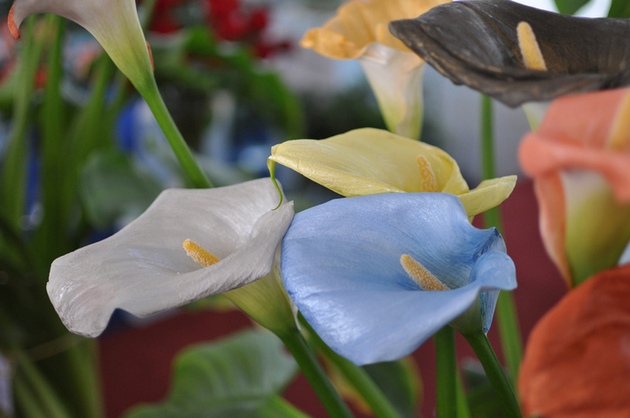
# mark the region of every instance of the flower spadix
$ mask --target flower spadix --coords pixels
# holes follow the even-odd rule
[[[529,134],[523,139],[519,152],[520,161],[525,173],[533,177],[540,208],[541,232],[547,251],[563,275],[570,288],[598,272],[616,266],[630,239],[630,150],[630,89],[618,89],[563,97],[553,102],[539,130]]]
[[[441,193],[399,193],[337,199],[298,213],[283,240],[281,266],[285,288],[306,320],[332,349],[356,363],[361,364],[398,359],[409,354],[438,330],[449,323],[463,334],[486,331],[490,326],[499,289],[512,289],[516,287],[514,264],[506,254],[503,240],[495,229],[479,230],[470,225],[466,212],[457,197]]]
[[[414,54],[401,42],[390,34],[387,24],[392,20],[416,17],[433,7],[451,0],[350,0],[339,8],[335,16],[322,27],[309,30],[301,41],[302,47],[311,48],[320,54],[335,59],[358,59],[375,94],[388,129],[398,134],[415,139],[419,136],[422,119],[422,93],[421,86],[424,61]]]
[[[139,20],[135,0],[15,0],[8,17],[8,25],[12,34],[16,39],[20,37],[19,28],[24,19],[30,15],[40,13],[50,13],[59,15],[72,21],[83,27],[94,36],[117,66],[139,90],[153,77],[150,55]]]
[[[260,179],[233,186],[203,190],[187,190],[173,189],[164,191],[140,217],[111,237],[61,257],[53,262],[47,287],[50,298],[64,324],[73,332],[88,336],[96,336],[102,332],[114,310],[120,309],[141,317],[187,303],[214,294],[222,293],[248,284],[270,273],[277,246],[294,216],[292,203],[284,203],[277,208],[279,197],[277,189],[269,179]],[[185,241],[187,249],[181,247]]]
[[[627,65],[630,55],[626,40],[630,34],[630,19],[598,19],[574,17],[528,7],[513,1],[495,0],[463,0],[439,6],[417,18],[392,22],[391,27],[393,34],[437,70],[456,84],[464,84],[514,107],[527,102],[547,101],[562,95],[617,87],[630,84],[630,71]]]
[[[388,131],[370,128],[364,128],[351,131],[323,140],[291,140],[273,147],[269,162],[271,172],[276,163],[290,168],[337,193],[346,197],[397,192],[442,192],[456,195],[460,198],[469,216],[474,216],[500,204],[509,196],[515,186],[516,176],[510,176],[484,181],[477,188],[470,190],[460,171],[458,164],[449,154],[436,147],[393,134]]]

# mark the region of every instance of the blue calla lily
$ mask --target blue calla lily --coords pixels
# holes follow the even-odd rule
[[[283,240],[281,266],[285,287],[304,317],[325,342],[335,351],[359,365],[405,357],[446,324],[450,324],[464,334],[489,330],[499,290],[516,289],[515,269],[512,260],[507,256],[504,241],[496,229],[480,230],[470,225],[466,212],[456,196],[440,193],[406,193],[373,195],[334,200],[299,213],[294,219]],[[434,277],[428,283],[414,278],[400,258],[409,256]],[[443,290],[428,290],[434,285],[441,285]]]

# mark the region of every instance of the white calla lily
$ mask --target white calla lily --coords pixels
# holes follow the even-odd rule
[[[113,236],[59,258],[52,263],[47,289],[49,296],[62,321],[71,332],[92,337],[99,335],[105,328],[114,310],[120,309],[140,317],[182,305],[195,300],[241,287],[270,273],[277,247],[292,220],[294,212],[292,203],[285,203],[275,209],[281,197],[270,179],[265,178],[223,188],[196,190],[171,189],[164,191],[141,216]],[[208,267],[203,267],[188,256],[181,244],[188,239],[195,241],[199,246],[218,257],[220,261]]]
[[[121,71],[125,74],[138,90],[142,90],[146,83],[152,80],[152,66],[150,54],[139,20],[135,0],[15,0],[8,17],[9,30],[16,39],[20,37],[19,28],[24,19],[30,15],[40,13],[50,13],[59,15],[72,21],[83,27],[95,37]]]

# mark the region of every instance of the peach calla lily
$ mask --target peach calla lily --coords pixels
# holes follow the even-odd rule
[[[375,94],[387,126],[392,132],[415,139],[419,136],[422,119],[422,100],[421,81],[424,61],[388,32],[388,23],[395,19],[413,18],[424,13],[430,9],[449,0],[351,0],[338,9],[337,14],[322,27],[309,30],[302,39],[301,46],[311,48],[320,54],[335,59],[358,59]]]
[[[526,136],[520,146],[520,162],[525,172],[534,178],[536,192],[540,207],[541,231],[547,251],[562,273],[569,286],[575,286],[590,276],[617,264],[630,239],[630,125],[628,117],[630,113],[630,89],[618,89],[561,98],[553,102],[539,130]]]
[[[80,25],[92,34],[105,50],[117,66],[133,84],[139,90],[153,78],[150,54],[139,20],[135,0],[15,0],[8,17],[9,30],[16,39],[20,36],[19,28],[24,19],[30,15],[40,13],[50,13],[59,15]]]
[[[527,416],[542,416],[548,418],[591,418],[595,417],[618,418],[627,417],[630,409],[630,386],[627,381],[630,374],[630,364],[628,352],[628,330],[630,326],[630,264],[598,274],[570,292],[550,311],[542,318],[530,335],[519,377],[519,390],[524,412]]]
[[[308,139],[287,141],[273,147],[268,163],[272,173],[276,162],[291,169],[345,197],[398,192],[420,192],[424,191],[449,193],[459,197],[469,216],[474,216],[498,205],[509,196],[515,185],[516,177],[510,176],[484,181],[476,189],[470,190],[460,171],[458,164],[452,157],[439,148],[382,130],[369,128],[355,130],[323,140],[312,140]]]

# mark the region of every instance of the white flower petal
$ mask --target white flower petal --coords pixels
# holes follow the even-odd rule
[[[399,135],[414,139],[419,139],[422,120],[422,78],[425,62],[413,53],[401,51],[378,43],[372,43],[358,59],[375,95],[384,118],[389,130]]]
[[[59,258],[53,262],[47,287],[49,297],[62,320],[68,329],[80,335],[97,336],[103,331],[115,309],[121,309],[137,316],[145,316],[195,300],[242,286],[271,272],[275,251],[293,217],[293,203],[286,203],[275,209],[279,200],[278,193],[270,179],[260,179],[233,186],[202,190],[183,190],[173,189],[164,191],[144,214],[112,237]],[[184,239],[191,239],[221,259],[216,265],[203,268],[188,257],[182,246]]]
[[[24,19],[30,15],[40,13],[53,13],[68,19],[82,26],[95,37],[118,67],[139,90],[153,77],[151,59],[137,13],[135,0],[15,0],[9,16],[9,26],[14,37],[19,37],[19,27]]]

